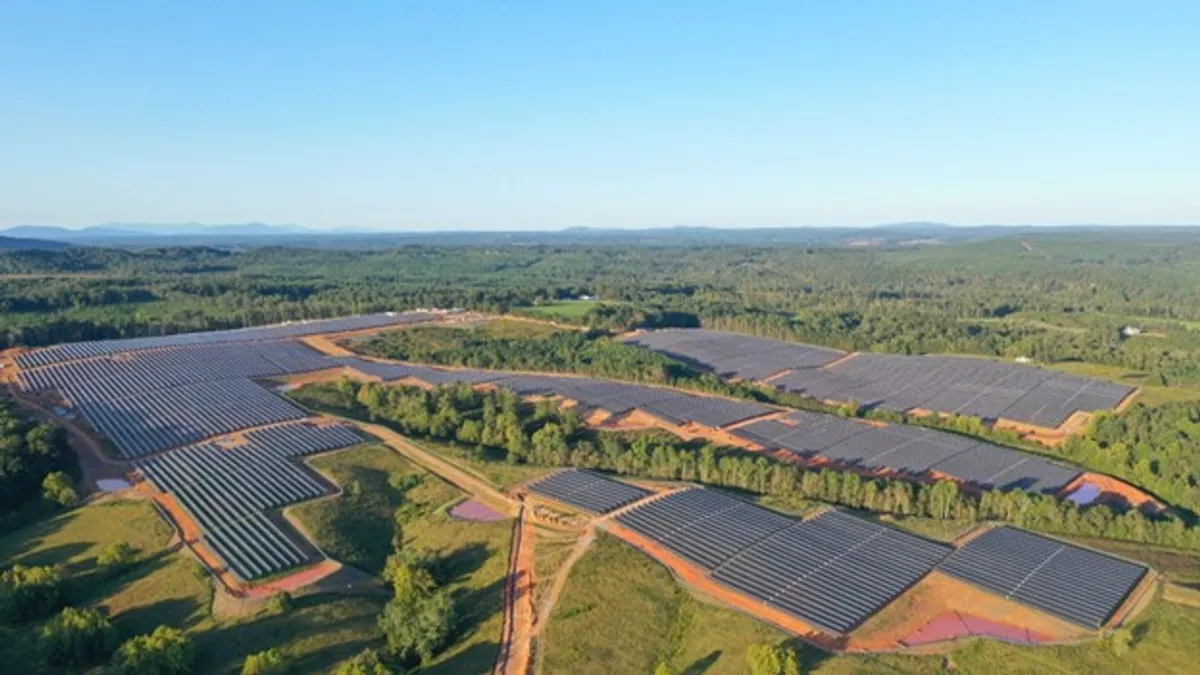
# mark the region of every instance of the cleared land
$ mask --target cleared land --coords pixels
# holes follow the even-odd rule
[[[743,615],[699,601],[681,588],[664,568],[610,536],[600,535],[594,547],[577,563],[542,639],[544,673],[649,672],[665,651],[677,644],[680,657],[670,660],[677,672],[740,675],[745,672],[744,649],[755,642],[781,642],[787,636]],[[833,675],[879,672],[917,674],[945,672],[944,664],[953,664],[957,672],[1013,674],[1046,673],[1112,673],[1132,675],[1149,672],[1183,675],[1194,671],[1194,656],[1200,648],[1200,610],[1158,602],[1128,626],[1135,642],[1129,652],[1117,657],[1109,640],[1073,646],[1020,647],[981,640],[969,641],[943,655],[831,655],[794,642],[808,674]],[[680,625],[675,621],[680,603],[694,608],[693,620]],[[593,665],[606,659],[628,670],[609,670]]]
[[[449,589],[456,602],[459,619],[459,638],[430,664],[413,672],[445,674],[490,672],[499,653],[503,615],[504,582],[507,575],[512,520],[489,523],[457,520],[446,514],[447,508],[462,497],[462,493],[383,446],[373,445],[327,455],[313,460],[315,466],[338,482],[343,492],[335,498],[301,505],[293,511],[321,548],[350,551],[368,564],[382,566],[379,556],[386,557],[378,539],[390,551],[393,503],[410,515],[403,524],[405,545],[433,550],[441,557]],[[400,478],[412,475],[422,476],[420,484],[400,494],[393,485]],[[362,498],[351,497],[356,479],[361,486]],[[354,513],[357,499],[364,513]]]

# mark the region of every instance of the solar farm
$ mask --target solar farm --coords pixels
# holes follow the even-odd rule
[[[913,479],[948,478],[984,488],[1058,494],[1080,476],[1080,470],[979,440],[914,426],[866,424],[862,421],[650,386],[581,377],[435,367],[324,354],[299,339],[305,336],[420,323],[432,316],[415,312],[203,334],[65,345],[19,354],[15,380],[22,392],[61,399],[114,446],[168,515],[206,555],[211,568],[251,583],[321,560],[321,553],[280,519],[280,508],[334,493],[335,488],[298,461],[304,456],[359,445],[365,438],[350,425],[309,421],[307,412],[275,394],[261,379],[349,369],[370,379],[438,385],[457,382],[507,388],[524,397],[557,397],[610,415],[599,420],[634,419],[634,429],[648,417],[688,438],[687,429],[719,431],[745,448],[791,454],[806,461],[874,473],[901,474]],[[585,512],[655,557],[681,561],[707,583],[748,604],[794,620],[813,634],[843,640],[936,570],[989,593],[1092,631],[1105,627],[1147,573],[1146,567],[1009,527],[990,530],[956,549],[833,508],[797,520],[716,490],[689,487],[659,494],[585,470],[568,468],[525,484],[527,494]],[[825,373],[854,361],[838,351],[702,331],[663,331],[642,336],[644,346],[711,362],[722,374],[759,380],[787,370],[777,383],[800,373]],[[1054,409],[1065,412],[1075,401],[1092,401],[1077,394]],[[1035,388],[1054,389],[1043,380]]]
[[[884,606],[933,569],[950,550],[943,546],[833,510],[806,520],[795,520],[714,491],[699,489],[682,491],[634,508],[617,517],[618,522],[706,570],[712,579],[831,634],[845,634]]]
[[[1004,419],[1040,427],[1057,428],[1075,413],[1115,408],[1135,390],[1130,386],[1013,363],[954,356],[916,356],[870,353],[849,354],[833,349],[700,329],[675,329],[649,332],[629,338],[629,342],[712,370],[721,376],[766,381],[779,388],[821,400],[843,401],[898,411],[923,410],[970,415],[992,420]]]
[[[935,430],[895,425],[881,428],[854,420],[803,411],[793,411],[779,418],[751,422],[733,429],[733,434],[767,449],[784,451],[808,459],[820,458],[844,466],[872,471],[890,471],[914,477],[942,476],[988,489],[1021,489],[1028,492],[1057,493],[1070,484],[1081,474],[1080,470],[990,443]]]
[[[637,504],[616,516],[616,523],[697,568],[708,581],[796,619],[826,636],[846,636],[936,570],[967,582],[1005,600],[1012,600],[1075,625],[1085,631],[1096,631],[1107,624],[1149,571],[1141,565],[1011,527],[992,528],[958,548],[929,540],[834,509],[823,510],[799,521],[713,490],[698,488],[678,491]]]
[[[534,493],[595,514],[607,514],[649,496],[649,491],[624,483],[610,480],[602,476],[589,471],[572,469],[558,472],[527,485],[529,491]]]
[[[245,444],[226,449],[214,443],[192,445],[140,461],[136,465],[154,488],[173,497],[201,528],[201,543],[206,543],[228,567],[247,580],[273,574],[308,561],[309,557],[266,513],[270,510],[331,493],[331,488],[292,460],[296,457],[351,446],[364,441],[356,431],[344,426],[316,426],[301,422],[247,432]]]
[[[1098,629],[1109,620],[1149,570],[1143,565],[1010,527],[1000,527],[989,531],[970,541],[947,558],[939,567],[945,573],[1089,629]]]

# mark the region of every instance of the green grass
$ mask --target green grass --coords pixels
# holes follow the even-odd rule
[[[451,486],[382,445],[366,445],[328,454],[312,459],[309,464],[346,491],[356,482],[362,492],[356,496],[345,494],[337,498],[313,501],[293,507],[292,512],[304,525],[319,547],[329,555],[342,562],[376,574],[382,571],[385,562],[392,549],[393,512],[403,504],[416,517],[436,509],[457,497],[459,493]],[[397,478],[416,474],[422,477],[420,484],[407,490],[400,490],[393,484]]]
[[[573,300],[571,301],[563,301],[522,308],[524,312],[549,318],[581,318],[594,308],[606,304],[601,300]]]
[[[732,611],[697,601],[676,584],[666,569],[610,535],[598,534],[592,548],[578,561],[541,637],[542,672],[548,675],[603,673],[651,673],[659,660],[669,661],[675,672],[687,672],[690,667],[709,675],[744,673],[744,649],[755,642],[778,642],[786,637],[782,632]]]
[[[861,512],[858,515],[901,529],[932,540],[950,542],[976,525],[976,521],[951,519],[944,520],[931,518],[900,516],[888,514],[881,515]]]
[[[313,535],[319,546],[332,554],[334,550],[369,551],[386,559],[392,541],[392,511],[386,505],[412,504],[411,516],[403,525],[406,546],[425,548],[439,553],[448,588],[456,603],[460,632],[454,643],[430,664],[411,672],[444,675],[455,673],[490,673],[498,654],[503,618],[503,588],[507,567],[513,521],[486,523],[461,521],[450,518],[443,507],[463,496],[459,491],[384,446],[370,445],[330,454],[312,460],[312,464],[334,479],[344,489],[355,479],[363,485],[363,495],[374,497],[360,502],[359,526],[346,526],[344,519],[350,497],[345,492],[337,498],[299,505],[293,512]],[[388,480],[390,475],[420,474],[427,478],[400,498]],[[381,558],[373,571],[383,568]],[[369,510],[361,504],[373,505]]]
[[[593,548],[578,563],[542,637],[543,673],[649,673],[660,659],[670,660],[673,672],[712,675],[740,675],[745,672],[745,648],[753,643],[783,641],[787,637],[777,630],[741,614],[697,600],[680,587],[666,569],[611,536],[601,535]],[[985,675],[1097,673],[1174,675],[1193,672],[1200,655],[1200,610],[1158,601],[1128,626],[1135,637],[1133,649],[1118,657],[1106,640],[1072,646],[1027,648],[976,639],[945,655],[830,655],[793,640],[806,672],[815,675],[841,675],[875,673],[920,674],[942,673],[947,662],[959,673]]]
[[[498,456],[490,458],[477,456],[473,449],[459,444],[439,441],[432,439],[409,439],[412,443],[437,455],[500,488],[507,488],[523,482],[535,479],[557,469],[529,465],[508,463]]]

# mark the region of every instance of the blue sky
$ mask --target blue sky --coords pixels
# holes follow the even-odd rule
[[[265,222],[381,229],[539,229],[582,225],[628,227],[697,224],[720,226],[850,225],[915,220],[973,223],[1200,223],[1200,2],[847,0],[843,2],[458,2],[58,2],[0,1],[0,225],[121,222]]]

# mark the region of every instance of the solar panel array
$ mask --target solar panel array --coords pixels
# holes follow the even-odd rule
[[[37,392],[68,387],[90,399],[103,399],[163,389],[179,385],[228,379],[261,378],[321,370],[341,366],[339,362],[297,341],[275,341],[240,345],[221,344],[178,349],[107,355],[90,359],[70,361],[22,371],[18,377],[24,390]]]
[[[701,489],[692,489],[678,492],[636,507],[616,517],[619,523],[653,540],[673,552],[710,571],[727,561],[738,552],[774,533],[790,527],[795,521],[781,515],[716,491]]]
[[[813,368],[824,365],[844,356],[845,352],[834,349],[700,329],[672,329],[645,333],[632,337],[628,341],[665,354],[680,360],[704,365],[720,375],[748,379],[761,379],[792,368]]]
[[[1148,571],[1145,566],[1007,526],[990,530],[965,544],[942,563],[939,569],[953,576],[1029,606],[1091,629],[1099,629],[1109,620]]]
[[[844,466],[875,471],[889,470],[912,476],[941,475],[989,489],[1013,490],[1018,488],[1028,492],[1057,493],[1079,476],[1080,470],[990,443],[935,430],[899,425],[880,428],[854,420],[803,411],[793,411],[779,419],[763,420],[738,427],[731,433],[769,449],[787,451],[807,458],[822,457]]]
[[[145,393],[105,399],[91,399],[76,393],[72,387],[66,387],[66,395],[90,425],[110,438],[124,457],[133,458],[246,428],[307,417],[307,413],[249,380],[224,380],[183,385]]]
[[[635,507],[617,517],[618,522],[707,570],[712,579],[831,633],[846,633],[888,603],[934,568],[950,550],[944,546],[836,511],[828,511],[808,520],[797,521],[712,490],[685,490]]]
[[[896,410],[923,409],[969,415],[990,419],[1004,418],[1047,427],[1058,427],[1074,412],[1113,408],[1134,389],[1130,386],[1037,368],[1032,366],[964,357],[940,356],[916,356],[864,353],[826,368],[796,371],[773,381],[778,386],[816,398],[849,401]]]
[[[947,555],[948,549],[938,544],[836,511],[828,511],[811,519],[800,521],[737,554],[714,571],[714,579],[829,632],[844,633],[851,630],[924,577]]]
[[[355,444],[363,440],[353,430],[339,426],[320,427],[302,423],[261,430],[249,435],[249,443],[228,450],[212,443],[190,446],[138,462],[137,466],[157,490],[172,494],[201,528],[203,539],[239,577],[248,580],[271,574],[306,562],[307,556],[281,529],[265,515],[266,511],[327,494],[326,486],[292,461],[293,457]]]
[[[432,320],[436,315],[423,312],[404,312],[367,315],[220,331],[189,333],[166,336],[70,343],[35,350],[18,356],[16,361],[23,369],[114,353],[140,350],[231,343],[243,343],[285,339],[327,333],[345,332],[396,325],[405,325]]]
[[[382,363],[349,357],[337,360],[342,364],[388,381],[412,377],[430,384],[445,384],[453,382],[490,383],[511,389],[521,395],[554,395],[580,402],[584,407],[601,409],[613,414],[621,414],[637,408],[675,424],[684,424],[692,421],[712,427],[721,427],[775,411],[771,407],[755,403],[689,394],[669,389],[569,376],[515,374],[506,372],[465,369],[443,370],[426,366]]]
[[[527,486],[530,491],[593,513],[602,514],[611,512],[649,496],[651,492],[635,486],[612,480],[593,472],[575,469],[570,469],[555,473],[532,483]]]
[[[822,400],[852,401],[899,411],[921,409],[970,415],[991,419],[1003,418],[1042,426],[1059,427],[1072,413],[1113,408],[1132,392],[1134,387],[1029,366],[990,360],[947,356],[918,356],[866,353],[839,360],[845,353],[825,348],[701,329],[676,329],[652,332],[630,338],[629,342],[684,360],[703,365],[722,375],[761,380],[777,374],[771,381],[777,387]]]

